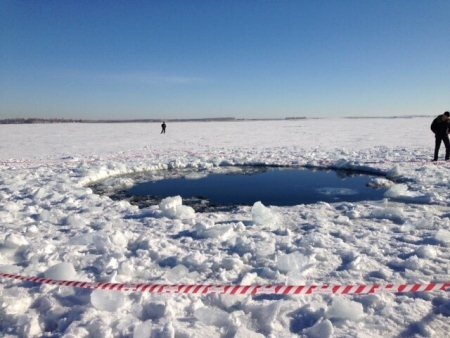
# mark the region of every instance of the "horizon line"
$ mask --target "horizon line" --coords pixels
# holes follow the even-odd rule
[[[223,122],[256,121],[288,121],[303,120],[326,119],[380,119],[385,118],[389,119],[398,118],[410,118],[431,117],[435,115],[428,115],[423,114],[419,115],[401,115],[379,116],[357,116],[327,117],[291,117],[269,118],[248,118],[226,117],[196,118],[149,118],[141,119],[143,118],[123,119],[94,119],[72,118],[42,118],[38,117],[26,118],[10,118],[0,119],[0,124],[28,124],[51,123],[158,123],[163,121],[170,122]]]

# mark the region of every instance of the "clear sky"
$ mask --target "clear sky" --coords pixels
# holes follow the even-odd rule
[[[0,5],[0,118],[26,117],[97,118],[183,118],[206,117],[279,118],[295,116],[371,116],[437,114],[450,109],[450,1],[414,0],[271,1],[267,0],[241,1],[99,1],[89,0],[41,1],[1,0]]]

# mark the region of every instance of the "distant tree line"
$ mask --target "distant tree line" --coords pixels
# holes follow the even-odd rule
[[[4,119],[0,120],[0,124],[27,124],[48,123],[79,123],[84,121],[80,119],[65,119],[55,118],[51,119],[33,118],[13,118],[9,119]]]
[[[54,123],[156,123],[160,122],[164,120],[168,122],[191,122],[224,121],[235,121],[235,118],[223,117],[225,118],[209,118],[187,119],[129,119],[125,120],[115,119],[95,120],[79,119],[74,119],[52,118],[47,119],[41,118],[20,118],[0,119],[0,124],[31,124]]]

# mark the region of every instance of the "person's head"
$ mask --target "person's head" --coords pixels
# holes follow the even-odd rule
[[[449,121],[450,119],[450,114],[447,110],[443,115],[443,120],[445,121]]]
[[[444,114],[445,116],[450,117],[450,114],[447,110]]]

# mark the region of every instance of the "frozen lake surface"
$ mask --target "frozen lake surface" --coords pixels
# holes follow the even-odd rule
[[[0,272],[20,275],[93,282],[254,285],[330,285],[447,282],[450,278],[450,166],[448,162],[431,163],[435,139],[429,128],[432,117],[426,118],[329,119],[194,123],[168,123],[167,133],[161,136],[159,123],[99,124],[0,125]],[[450,304],[448,292],[333,296],[327,293],[308,296],[228,296],[160,295],[83,290],[1,279],[0,284],[0,337],[68,337],[87,338],[102,337],[165,338],[184,337],[258,338],[265,337],[446,337],[450,331]],[[117,189],[125,191],[142,181],[133,178],[143,172],[159,173],[180,171],[199,173],[241,166],[307,167],[323,170],[351,170],[377,174],[370,183],[386,190],[382,200],[336,201],[285,206],[265,205],[259,202],[223,211],[197,212],[176,196],[170,196],[157,203],[140,208],[124,200],[115,200],[107,197]],[[102,180],[106,182],[103,195],[95,194],[91,185]],[[190,174],[189,179],[202,179],[200,174]]]

